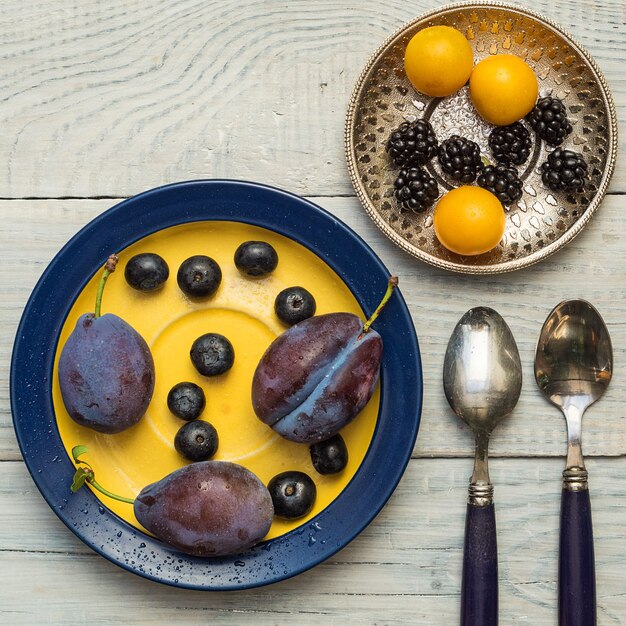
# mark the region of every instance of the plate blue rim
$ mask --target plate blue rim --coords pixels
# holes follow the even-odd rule
[[[10,370],[10,397],[15,431],[24,460],[39,490],[54,512],[85,544],[117,565],[151,580],[180,587],[201,590],[239,590],[266,585],[294,576],[324,561],[350,542],[372,521],[394,491],[410,459],[420,422],[423,387],[419,346],[408,307],[398,290],[375,325],[385,344],[381,374],[382,393],[379,417],[372,443],[357,473],[339,497],[311,521],[284,536],[265,542],[241,555],[211,559],[188,557],[136,529],[104,507],[88,489],[71,495],[69,489],[74,468],[59,438],[51,397],[53,361],[60,330],[75,298],[112,251],[118,251],[153,232],[182,223],[207,220],[239,221],[269,229],[291,238],[313,251],[342,277],[366,313],[374,311],[390,273],[367,244],[345,224],[316,204],[286,191],[253,182],[229,180],[195,180],[158,187],[122,201],[87,224],[56,254],[33,290],[17,330]]]

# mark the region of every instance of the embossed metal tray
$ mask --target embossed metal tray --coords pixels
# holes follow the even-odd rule
[[[348,110],[345,135],[347,160],[352,181],[359,198],[371,218],[391,240],[407,252],[437,267],[464,273],[487,274],[516,270],[538,262],[553,253],[575,237],[590,220],[605,194],[615,163],[617,148],[617,124],[614,104],[605,79],[589,53],[553,22],[527,9],[500,3],[458,3],[425,14],[402,27],[380,46],[368,62],[355,87]],[[432,224],[432,209],[420,214],[400,209],[393,195],[395,179],[399,169],[386,154],[385,145],[390,133],[403,122],[423,118],[431,122],[440,143],[452,134],[460,134],[477,142],[486,157],[492,159],[488,146],[488,134],[493,127],[477,115],[470,101],[467,86],[448,98],[432,98],[416,92],[405,74],[403,61],[406,45],[416,32],[431,25],[447,25],[459,29],[468,39],[474,52],[475,62],[491,54],[504,53],[516,54],[530,64],[539,78],[539,96],[552,95],[563,99],[574,130],[561,146],[582,153],[589,165],[589,180],[584,192],[577,194],[555,194],[541,182],[540,167],[552,149],[533,136],[534,148],[528,161],[518,169],[523,182],[523,197],[507,209],[506,229],[500,244],[488,253],[473,257],[460,256],[445,249],[437,240]],[[427,167],[443,194],[455,186],[434,158]]]

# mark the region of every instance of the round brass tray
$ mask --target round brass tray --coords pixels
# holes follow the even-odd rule
[[[435,266],[462,273],[489,274],[517,270],[542,260],[572,240],[590,220],[605,194],[615,163],[617,148],[617,122],[614,104],[605,79],[589,53],[553,22],[527,9],[501,3],[464,3],[445,6],[424,14],[401,28],[382,44],[370,59],[358,80],[348,108],[345,133],[346,155],[352,183],[363,206],[380,229],[403,250]],[[517,55],[529,63],[538,77],[540,96],[553,95],[563,100],[574,129],[561,146],[582,153],[589,166],[589,180],[584,192],[576,194],[557,194],[546,188],[541,181],[540,166],[552,149],[533,136],[534,148],[528,161],[518,169],[523,182],[523,197],[507,209],[506,229],[500,244],[488,253],[473,257],[463,257],[450,252],[439,243],[433,230],[432,209],[420,214],[399,209],[393,194],[395,180],[399,169],[386,154],[385,145],[390,133],[403,122],[422,118],[430,121],[440,142],[453,134],[460,134],[477,142],[487,159],[492,159],[487,142],[492,126],[481,119],[473,108],[466,87],[446,98],[432,98],[416,92],[405,74],[403,61],[406,44],[417,31],[431,25],[446,25],[456,27],[468,38],[477,61],[491,54],[508,53]],[[444,174],[435,158],[426,166],[437,181],[442,194],[454,187],[453,182]]]

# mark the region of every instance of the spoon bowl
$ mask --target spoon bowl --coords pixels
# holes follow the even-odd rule
[[[577,398],[577,403],[586,408],[598,400],[604,393],[612,377],[612,346],[607,327],[596,309],[589,303],[583,300],[569,300],[559,304],[548,317],[542,329],[538,343],[535,362],[535,376],[538,386],[549,401],[561,408],[573,398]]]
[[[487,307],[476,307],[468,311],[457,323],[449,342],[444,361],[443,382],[445,395],[454,412],[475,431],[490,433],[496,425],[512,411],[519,398],[522,382],[522,373],[519,355],[514,338],[507,324],[497,312]]]

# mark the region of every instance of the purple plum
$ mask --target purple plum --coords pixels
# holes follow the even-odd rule
[[[152,397],[155,381],[154,362],[148,346],[143,338],[127,323],[116,315],[106,314],[97,318],[90,313],[81,316],[63,348],[59,361],[59,382],[64,404],[71,418],[78,423],[99,432],[111,434],[120,432],[136,424],[145,413]]]
[[[155,381],[155,368],[150,350],[144,339],[124,320],[113,314],[99,315],[103,288],[109,275],[115,268],[117,257],[113,254],[107,262],[97,294],[95,312],[82,315],[62,349],[58,369],[59,381],[62,398],[70,417],[79,424],[100,432],[109,434],[121,432],[137,423],[145,413],[152,397]]]
[[[392,277],[383,300],[370,319],[365,324],[355,315],[348,313],[331,313],[310,318],[294,325],[275,340],[263,355],[254,375],[252,385],[252,404],[257,417],[286,439],[296,442],[311,444],[329,439],[356,417],[370,399],[378,382],[383,346],[381,335],[369,328],[389,298],[397,283],[397,278]]]
[[[135,499],[134,510],[137,520],[149,531],[168,544],[187,554],[204,557],[237,554],[251,547],[263,539],[269,530],[273,520],[274,510],[269,491],[256,475],[244,467],[234,463],[217,461],[205,461],[191,464],[173,472],[161,480],[144,488]]]

